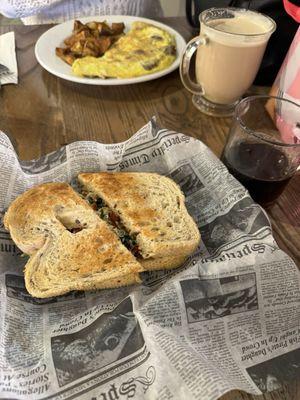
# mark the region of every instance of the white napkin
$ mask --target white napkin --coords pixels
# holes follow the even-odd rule
[[[1,85],[12,83],[17,84],[18,82],[18,73],[16,56],[15,49],[15,36],[14,32],[9,32],[0,36],[0,63],[6,66],[13,73],[11,74],[2,76],[0,79]]]

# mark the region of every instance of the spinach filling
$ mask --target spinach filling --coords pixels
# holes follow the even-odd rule
[[[141,258],[141,256],[138,245],[136,239],[136,235],[130,235],[123,224],[118,215],[109,208],[103,200],[96,195],[92,193],[86,193],[82,192],[82,194],[86,200],[96,212],[100,218],[110,225],[110,226],[120,239],[123,245],[137,258]]]

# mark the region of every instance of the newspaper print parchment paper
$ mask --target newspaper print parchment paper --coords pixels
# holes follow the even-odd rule
[[[73,292],[64,296],[48,299],[35,299],[28,294],[24,286],[23,269],[26,262],[2,225],[0,229],[0,327],[0,361],[1,369],[0,394],[2,399],[82,399],[95,400],[138,399],[192,399],[213,400],[233,389],[240,389],[256,395],[279,388],[284,384],[299,377],[300,363],[300,283],[298,269],[291,259],[275,243],[266,213],[253,202],[244,188],[229,174],[224,166],[203,143],[184,134],[157,127],[154,118],[126,142],[108,145],[95,142],[75,142],[35,161],[25,162],[19,161],[12,144],[3,132],[0,137],[0,206],[2,215],[15,197],[32,186],[49,181],[73,182],[78,173],[84,171],[143,171],[156,172],[169,176],[179,184],[186,196],[186,205],[201,230],[202,242],[195,254],[177,271],[161,271],[142,273],[143,284],[119,289],[88,292]]]

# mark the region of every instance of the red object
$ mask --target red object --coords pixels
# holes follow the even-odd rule
[[[118,222],[120,222],[120,219],[118,215],[111,211],[109,213],[109,217],[111,222],[113,226],[118,227],[117,224],[118,226]]]
[[[300,23],[300,7],[299,7],[292,3],[288,0],[283,0],[284,6],[287,13],[293,17],[296,21]]]

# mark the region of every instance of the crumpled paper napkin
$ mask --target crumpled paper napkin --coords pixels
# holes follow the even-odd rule
[[[0,77],[0,81],[1,85],[7,84],[11,83],[16,84],[18,83],[18,72],[16,56],[15,47],[15,36],[14,32],[8,32],[0,36],[0,63],[6,66],[13,73],[11,74]]]

